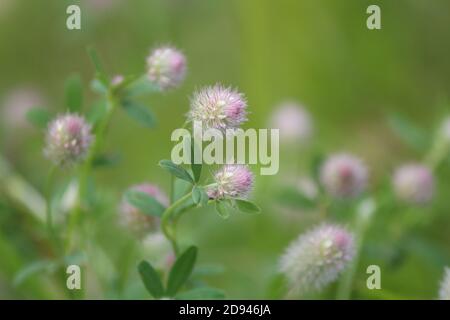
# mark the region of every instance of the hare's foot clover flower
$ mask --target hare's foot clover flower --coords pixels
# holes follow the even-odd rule
[[[307,142],[311,137],[313,129],[311,117],[307,111],[301,106],[294,102],[286,102],[277,107],[277,109],[272,117],[271,126],[279,129],[280,137],[282,142],[292,143],[296,142]]]
[[[367,184],[368,176],[367,168],[360,159],[348,154],[337,154],[328,158],[321,169],[321,181],[328,193],[337,198],[353,198],[361,194],[365,189]]]
[[[252,173],[248,167],[244,165],[225,165],[214,174],[215,185],[208,190],[208,194],[209,198],[219,200],[229,198],[243,198],[247,197],[251,190],[253,185],[254,178]]]
[[[186,60],[184,55],[180,51],[168,46],[164,46],[154,50],[147,59],[147,70],[148,79],[162,90],[164,91],[179,86],[185,77],[186,71]]]
[[[393,178],[393,184],[395,193],[400,200],[412,204],[425,204],[431,201],[434,191],[434,179],[431,170],[425,166],[417,164],[408,164],[402,166],[395,171]]]
[[[450,268],[445,268],[444,276],[442,280],[440,285],[439,298],[441,300],[450,300]]]
[[[293,292],[303,293],[321,290],[325,286],[336,280],[352,259],[355,253],[354,236],[345,229],[336,225],[322,225],[302,235],[296,240],[292,242],[281,259],[280,264],[280,271],[286,274]]]
[[[120,213],[121,222],[133,232],[137,233],[138,235],[142,235],[147,232],[156,231],[159,227],[160,220],[158,217],[146,214],[142,212],[134,206],[124,197],[121,202]],[[167,195],[155,185],[147,183],[143,183],[130,187],[130,190],[142,192],[152,197],[161,204],[166,207],[170,204]]]
[[[45,155],[55,164],[62,167],[76,164],[85,159],[93,139],[91,132],[91,126],[87,123],[83,117],[76,114],[67,114],[58,117],[49,124],[46,137],[46,147],[44,151]]]
[[[206,130],[212,128],[222,130],[238,128],[246,120],[247,110],[246,112],[247,104],[244,95],[230,88],[227,88],[219,84],[204,88],[194,94],[191,100],[191,108],[188,116],[191,121],[201,122],[203,126]]]

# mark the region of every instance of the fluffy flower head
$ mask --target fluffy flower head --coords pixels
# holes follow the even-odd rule
[[[46,147],[44,152],[47,157],[57,165],[62,166],[69,166],[81,162],[86,156],[94,137],[91,134],[91,126],[87,123],[83,117],[75,114],[67,114],[58,117],[49,124],[46,137]]]
[[[164,46],[154,50],[147,59],[147,74],[150,81],[158,86],[162,90],[168,90],[176,87],[184,80],[186,72],[186,58],[180,51],[168,46]]]
[[[365,190],[367,183],[368,175],[366,167],[360,159],[348,154],[337,154],[328,158],[321,169],[321,180],[327,192],[336,197],[343,198],[349,198],[356,197]]]
[[[279,106],[273,115],[271,123],[272,128],[279,129],[280,137],[281,141],[289,143],[298,142],[307,142],[311,136],[313,129],[311,117],[307,111],[301,106],[294,102],[286,102]]]
[[[191,100],[191,106],[189,114],[190,120],[201,122],[204,128],[207,129],[212,128],[222,130],[238,128],[246,120],[247,110],[246,112],[247,104],[243,95],[235,90],[217,84],[217,85],[205,88],[195,93]]]
[[[322,225],[302,235],[291,243],[282,257],[280,263],[280,271],[286,274],[290,285],[293,291],[303,293],[321,290],[324,287],[337,279],[340,274],[347,266],[355,254],[354,239],[353,235],[343,228],[336,225]]]
[[[394,189],[397,197],[401,200],[411,204],[425,204],[431,200],[434,192],[434,179],[430,169],[425,166],[417,164],[407,164],[397,169],[394,174],[393,181]]]
[[[209,189],[208,192],[209,197],[213,199],[234,198],[245,198],[250,192],[252,188],[253,184],[254,178],[252,173],[247,166],[243,165],[224,165],[220,170],[215,173],[214,178],[215,182],[217,185]]]

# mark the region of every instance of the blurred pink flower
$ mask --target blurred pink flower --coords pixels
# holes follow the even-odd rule
[[[292,143],[303,143],[308,142],[312,135],[313,129],[312,119],[307,111],[300,105],[294,102],[286,102],[279,105],[272,116],[271,123],[271,128],[279,129],[281,142]]]
[[[27,112],[34,107],[41,107],[45,104],[42,96],[36,89],[32,88],[23,87],[15,89],[9,93],[6,97],[3,102],[3,109],[2,111],[3,115],[2,119],[5,126],[9,128],[22,129],[26,128],[28,124],[26,117]]]
[[[91,133],[91,126],[87,123],[83,117],[76,114],[65,114],[58,117],[51,122],[48,127],[46,139],[46,147],[44,151],[45,155],[55,164],[62,167],[74,165],[84,160],[88,153],[89,148],[93,140],[93,137]]]
[[[139,209],[130,204],[124,197],[121,202],[120,213],[120,218],[123,225],[127,227],[138,235],[140,236],[148,232],[155,231],[159,228],[159,218],[142,213]],[[169,204],[169,200],[165,193],[161,189],[155,185],[148,183],[144,183],[136,185],[130,187],[131,190],[139,191],[148,194],[154,198],[164,206],[167,207]]]
[[[431,201],[434,191],[434,179],[431,170],[426,166],[418,164],[406,164],[396,170],[393,177],[393,184],[396,195],[401,200],[411,204],[425,204]]]
[[[342,198],[352,198],[358,196],[366,189],[368,177],[367,168],[359,158],[349,154],[342,153],[340,154],[336,154],[331,156],[326,160],[321,169],[320,176],[321,181],[328,193],[335,197]]]
[[[168,46],[163,46],[152,51],[150,55],[147,59],[147,65],[148,69],[147,74],[150,81],[158,86],[162,90],[167,90],[179,86],[184,79],[186,74],[186,57],[178,50]]]

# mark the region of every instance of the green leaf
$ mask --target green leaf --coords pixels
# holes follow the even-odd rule
[[[191,183],[192,184],[194,184],[194,181],[191,175],[182,167],[176,164],[169,160],[162,160],[158,163],[162,168],[168,171],[176,177]]]
[[[168,282],[167,288],[167,292],[166,292],[169,297],[173,297],[184,284],[187,280],[192,272],[196,260],[197,254],[197,249],[195,246],[191,246],[177,259],[175,263],[170,272]]]
[[[214,288],[208,287],[201,287],[180,293],[174,297],[178,300],[218,300],[225,299],[225,294],[222,290]]]
[[[82,82],[80,76],[76,74],[67,79],[65,85],[65,102],[71,112],[76,112],[80,111],[82,105],[83,97],[83,93]]]
[[[40,108],[32,108],[26,113],[26,117],[28,121],[37,127],[43,129],[45,129],[50,121],[52,117],[52,115],[46,109]]]
[[[215,208],[217,213],[224,219],[228,219],[230,216],[231,207],[228,206],[226,202],[227,201],[216,201]]]
[[[164,291],[163,285],[159,276],[155,269],[151,265],[151,264],[146,261],[141,261],[138,266],[138,270],[142,280],[146,288],[151,295],[156,299],[163,297]]]
[[[146,78],[148,77],[142,77],[130,83],[126,84],[125,83],[124,95],[127,97],[135,97],[152,93],[160,90]]]
[[[133,101],[126,100],[128,101],[122,101],[122,106],[125,111],[128,115],[131,118],[135,120],[142,125],[149,128],[153,128],[155,126],[156,122],[155,118],[153,114],[150,110],[150,109],[144,106]]]
[[[199,181],[201,177],[202,167],[202,163],[198,164],[195,163],[194,150],[195,148],[197,151],[198,152],[202,152],[199,150],[199,146],[192,140],[191,141],[191,169],[193,173],[194,180],[196,183],[199,182]]]
[[[13,281],[13,285],[16,287],[20,286],[23,283],[29,278],[38,274],[40,275],[43,273],[54,273],[59,265],[58,261],[46,260],[39,260],[34,262],[33,262],[17,272],[14,277]]]
[[[158,201],[154,198],[148,194],[140,191],[134,190],[128,190],[125,194],[125,198],[130,204],[138,209],[143,213],[147,215],[161,217],[164,211],[165,211],[165,207]]]
[[[250,201],[242,199],[236,199],[235,202],[237,206],[237,207],[241,212],[250,213],[260,213],[261,211],[261,210],[257,205]]]
[[[117,165],[121,160],[122,158],[120,154],[100,154],[96,156],[95,156],[92,162],[93,167],[97,168],[98,167],[109,167]]]
[[[194,187],[192,190],[192,197],[194,204],[199,205],[197,206],[202,206],[206,205],[209,199],[208,195],[206,193],[203,188],[198,186],[194,186]]]
[[[201,188],[197,186],[194,186],[192,190],[192,197],[194,204],[198,205],[200,203],[202,195]]]
[[[94,92],[102,94],[106,94],[108,90],[108,87],[103,84],[99,79],[93,79],[90,84],[90,87]]]
[[[109,86],[109,82],[108,77],[105,72],[98,56],[98,54],[94,48],[92,47],[87,47],[87,52],[93,64],[96,71],[96,76],[98,79],[103,85],[103,86],[107,87]]]
[[[388,120],[389,124],[396,134],[409,146],[413,148],[418,151],[425,151],[429,143],[429,138],[426,132],[405,118],[399,115],[394,115],[389,116]]]
[[[205,190],[202,187],[201,192],[201,199],[199,205],[202,206],[202,207],[207,205],[209,200],[209,197]]]
[[[307,197],[299,192],[299,191],[293,188],[284,188],[278,193],[276,197],[278,202],[283,205],[292,207],[296,208],[307,209],[311,209],[316,208],[317,204],[315,200]]]

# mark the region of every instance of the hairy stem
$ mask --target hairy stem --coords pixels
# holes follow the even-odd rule
[[[176,255],[178,255],[178,244],[176,238],[176,222],[178,219],[172,221],[172,217],[176,209],[178,208],[187,200],[192,196],[192,191],[191,191],[179,199],[166,209],[163,214],[161,220],[162,229],[164,234],[171,243],[173,249]]]

